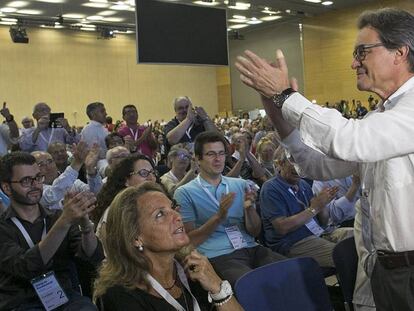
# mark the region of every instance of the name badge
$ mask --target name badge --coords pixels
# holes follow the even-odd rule
[[[57,280],[53,271],[52,271],[39,277],[32,279],[31,283],[34,288],[46,311],[53,310],[62,305],[68,302],[68,299],[64,291],[61,287]]]
[[[239,249],[247,247],[247,243],[244,238],[237,225],[233,225],[225,228],[226,233],[234,249]]]
[[[319,236],[324,232],[324,229],[320,227],[318,223],[312,218],[309,222],[305,224],[306,226],[314,235]]]

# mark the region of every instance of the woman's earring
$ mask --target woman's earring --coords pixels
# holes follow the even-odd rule
[[[142,245],[139,245],[138,248],[139,251],[142,252],[143,252],[144,249]]]

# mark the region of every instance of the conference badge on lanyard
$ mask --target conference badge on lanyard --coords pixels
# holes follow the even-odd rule
[[[31,280],[31,283],[34,288],[46,311],[53,310],[64,304],[68,302],[68,299],[64,291],[60,285],[53,271],[38,277]]]

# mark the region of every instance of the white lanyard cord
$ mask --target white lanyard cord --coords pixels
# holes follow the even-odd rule
[[[196,179],[198,183],[203,190],[215,204],[219,207],[220,205],[219,201],[214,197],[211,193],[201,182],[200,175],[198,175]],[[228,184],[225,184],[226,189],[225,192],[227,195],[229,192],[229,188]]]
[[[30,236],[20,221],[15,217],[11,217],[11,219],[13,222],[21,232],[30,248],[34,248],[34,244]],[[47,231],[46,230],[46,220],[44,217],[43,221],[44,225],[43,226],[43,230],[41,240],[43,240],[46,236]]]
[[[187,311],[176,299],[169,294],[167,290],[164,289],[158,281],[149,274],[147,276],[148,280],[155,291],[171,305],[178,311]],[[178,276],[181,282],[190,294],[192,297],[193,303],[193,307],[194,311],[201,311],[198,303],[191,291],[185,274],[184,270],[178,262],[174,261],[177,271]],[[184,291],[182,291],[182,295],[186,295]]]

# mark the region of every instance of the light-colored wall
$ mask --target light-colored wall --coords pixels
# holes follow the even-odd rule
[[[395,0],[393,1],[376,1],[370,4],[344,10],[331,12],[317,17],[306,19],[304,22],[304,29],[303,33],[304,43],[305,95],[310,99],[316,99],[318,103],[324,103],[327,101],[333,103],[343,99],[351,101],[353,99],[360,100],[366,104],[370,93],[358,91],[356,87],[356,78],[355,71],[351,69],[352,55],[356,37],[358,31],[356,25],[358,17],[364,10],[371,9],[376,9],[386,7],[396,7],[409,10],[414,13],[414,2],[410,0],[399,1]]]
[[[174,114],[172,103],[174,96],[185,95],[191,97],[196,105],[202,105],[210,115],[218,113],[217,67],[201,66],[136,65],[135,37],[130,35],[119,35],[113,40],[97,40],[96,33],[62,30],[27,28],[30,44],[16,44],[11,41],[8,27],[0,26],[0,102],[7,101],[11,111],[19,122],[24,115],[31,115],[33,105],[40,101],[47,102],[55,112],[64,111],[71,124],[84,125],[87,120],[85,109],[87,104],[93,101],[103,101],[109,113],[115,120],[121,118],[121,109],[124,104],[136,104],[140,114],[140,121],[144,122],[148,119],[169,120]]]
[[[237,111],[239,110],[248,111],[261,107],[260,100],[256,92],[241,83],[239,78],[239,74],[234,65],[237,56],[242,54],[247,49],[251,50],[262,57],[271,60],[275,60],[275,52],[277,48],[282,48],[285,54],[290,73],[293,76],[297,78],[301,89],[303,89],[303,71],[302,52],[299,27],[298,23],[275,24],[266,28],[245,33],[245,40],[238,40],[230,41],[230,61],[231,85],[233,104],[233,110]]]

